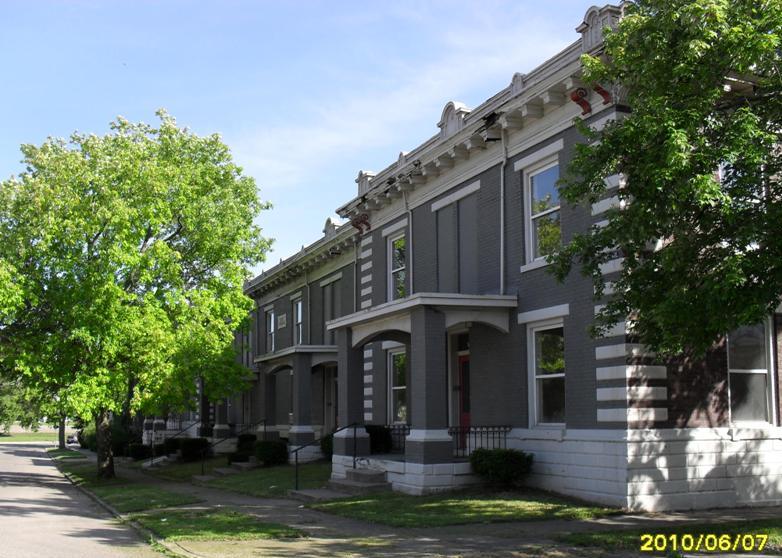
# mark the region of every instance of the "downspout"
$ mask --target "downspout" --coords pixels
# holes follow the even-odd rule
[[[357,312],[358,308],[357,299],[357,287],[359,279],[359,268],[358,264],[359,258],[359,254],[361,247],[361,238],[359,233],[354,242],[354,268],[353,299],[353,313]]]
[[[407,192],[403,190],[403,196],[407,218],[409,231],[409,238],[407,244],[407,249],[409,256],[409,270],[410,292],[408,296],[414,293],[413,281],[414,277],[413,252],[413,225],[412,212],[409,206]]]
[[[500,279],[500,295],[505,294],[505,232],[504,228],[505,224],[505,171],[508,159],[506,132],[503,128],[501,132],[502,154],[503,158],[501,166],[500,187],[500,253]]]
[[[306,309],[307,315],[307,343],[312,345],[311,334],[311,322],[312,324],[311,315],[311,306],[310,283],[308,277],[308,271],[305,271],[305,281],[307,296],[307,305]]]

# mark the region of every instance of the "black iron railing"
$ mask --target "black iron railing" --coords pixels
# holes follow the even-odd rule
[[[156,457],[155,452],[156,441],[155,436],[156,432],[153,421],[152,434],[150,440],[150,466],[152,466]],[[195,426],[194,424],[190,424],[190,425],[180,430],[171,436],[166,436],[163,441],[165,444],[165,440],[179,437],[186,432]],[[180,419],[179,423],[180,429],[182,421]]]
[[[299,451],[305,448],[316,444],[320,445],[321,440],[330,436],[332,437],[339,432],[351,428],[353,429],[353,437],[352,456],[353,460],[352,467],[354,470],[356,467],[357,455],[357,442],[356,435],[358,426],[358,423],[351,423],[334,431],[327,435],[317,438],[294,449],[290,450],[290,454],[294,455],[295,483],[294,481],[295,490],[299,490],[299,458],[298,460]]]
[[[391,440],[391,453],[399,453],[404,454],[405,450],[405,441],[410,432],[410,427],[406,424],[393,424],[386,427],[390,430]]]
[[[205,464],[208,457],[214,454],[214,448],[227,440],[233,439],[253,428],[256,428],[263,423],[263,436],[266,440],[266,431],[267,419],[264,418],[254,423],[246,425],[241,429],[237,431],[236,430],[231,434],[218,440],[213,442],[208,446],[202,450],[201,459],[201,474],[205,476]]]
[[[455,457],[467,457],[476,449],[480,448],[489,449],[507,448],[507,436],[511,429],[511,426],[503,425],[501,426],[455,426],[448,429],[453,441],[453,449]]]

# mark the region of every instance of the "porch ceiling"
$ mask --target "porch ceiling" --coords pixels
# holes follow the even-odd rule
[[[416,293],[408,297],[367,309],[327,322],[327,327],[329,331],[347,327],[352,329],[353,337],[353,345],[357,346],[379,332],[393,330],[410,333],[410,314],[413,309],[423,306],[433,307],[444,314],[446,328],[466,323],[484,323],[506,333],[509,331],[510,315],[509,309],[518,307],[517,296],[505,295],[478,295],[443,293]]]
[[[281,364],[297,353],[306,353],[312,355],[313,365],[328,361],[335,360],[338,350],[336,345],[297,345],[285,348],[273,353],[267,354],[254,358],[253,363],[271,365]]]

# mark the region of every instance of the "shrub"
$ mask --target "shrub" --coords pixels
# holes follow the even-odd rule
[[[209,440],[205,438],[183,438],[180,442],[180,448],[182,456],[182,461],[189,462],[197,461],[203,458],[210,448]]]
[[[254,434],[248,433],[240,434],[237,438],[237,452],[243,452],[249,454],[253,452],[255,443],[258,437]]]
[[[150,457],[150,446],[144,444],[138,443],[131,443],[128,448],[129,457],[136,461],[145,459]]]
[[[172,437],[164,439],[165,454],[174,454],[179,450],[180,446],[181,438]]]
[[[96,427],[94,423],[87,424],[80,432],[80,443],[81,447],[88,449],[91,451],[97,451],[97,438]]]
[[[512,486],[520,483],[531,470],[533,455],[518,450],[508,449],[481,449],[474,450],[470,456],[470,463],[474,472],[492,484],[503,486]]]
[[[367,425],[366,430],[370,438],[370,453],[375,454],[381,454],[390,453],[392,450],[392,440],[391,429],[385,426],[379,425]]]
[[[255,454],[259,462],[262,462],[265,467],[288,463],[288,450],[287,443],[281,440],[275,441],[257,441],[255,444]]]
[[[325,458],[331,459],[333,455],[333,433],[325,436],[321,439],[320,444],[321,451]]]
[[[166,446],[164,443],[157,443],[159,444],[154,444],[153,450],[155,451],[153,453],[156,458],[159,457],[167,455]]]
[[[228,455],[228,464],[235,463],[244,463],[249,462],[250,458],[252,454],[242,451],[238,451]]]

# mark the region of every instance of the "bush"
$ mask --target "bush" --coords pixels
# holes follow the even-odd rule
[[[167,455],[166,449],[166,445],[164,443],[160,443],[158,444],[154,444],[153,451],[154,449],[153,453],[156,458],[159,457]]]
[[[209,439],[203,438],[183,438],[180,442],[180,448],[183,461],[188,462],[198,461],[204,457],[205,453],[209,451],[210,447]]]
[[[370,438],[370,453],[375,454],[381,454],[390,453],[393,447],[391,429],[385,426],[379,425],[366,425],[366,430]]]
[[[326,459],[330,459],[333,455],[333,433],[325,436],[321,439],[320,444],[321,451]]]
[[[97,438],[96,427],[94,423],[87,424],[79,433],[79,441],[82,448],[90,449],[88,450],[93,451],[97,451]]]
[[[474,450],[470,456],[470,463],[474,472],[492,484],[508,487],[519,484],[530,471],[534,456],[518,450],[508,449],[480,449]]]
[[[259,462],[262,462],[265,467],[288,463],[288,450],[287,443],[278,439],[277,441],[257,441],[255,444],[255,454]]]
[[[144,444],[138,443],[131,443],[128,448],[129,457],[136,461],[145,459],[150,457],[150,446]]]
[[[257,437],[255,434],[246,433],[244,434],[240,434],[237,438],[237,452],[241,452],[249,454],[252,454]]]
[[[129,444],[132,440],[129,431],[116,422],[113,422],[111,428],[111,435],[112,439],[111,443],[113,456],[125,456]],[[95,423],[93,422],[83,427],[77,435],[77,439],[81,447],[93,451],[97,451],[97,436]]]
[[[242,451],[238,451],[228,455],[228,464],[235,463],[244,463],[249,462],[250,458],[252,454]]]
[[[176,454],[180,447],[180,443],[182,439],[180,438],[171,437],[164,440],[165,454]]]

